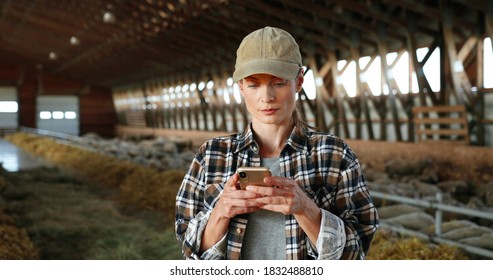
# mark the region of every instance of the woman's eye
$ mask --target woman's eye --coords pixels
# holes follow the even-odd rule
[[[247,87],[250,88],[255,88],[259,86],[256,84],[248,84]]]
[[[278,86],[278,87],[286,85],[286,83],[284,82],[277,82],[279,83],[274,83],[274,86]]]

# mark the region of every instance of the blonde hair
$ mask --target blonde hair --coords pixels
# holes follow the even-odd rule
[[[299,98],[296,102],[295,110],[294,110],[292,115],[294,126],[298,131],[300,131],[310,129],[316,129],[316,128],[308,124],[308,123],[303,112],[303,110],[302,106],[303,106],[302,102]]]
[[[310,129],[314,129],[315,130],[316,128],[308,124],[308,123],[304,114],[302,101],[300,97],[296,102],[295,108],[292,115],[293,121],[295,127],[298,131]],[[305,69],[301,68],[300,69],[297,76],[296,75],[295,82],[299,77],[300,75],[304,77],[304,70]],[[303,90],[302,88],[299,90]]]

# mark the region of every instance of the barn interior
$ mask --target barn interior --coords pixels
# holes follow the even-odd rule
[[[0,163],[0,231],[10,240],[1,244],[18,244],[0,250],[0,259],[176,259],[182,258],[173,233],[174,197],[199,145],[213,137],[243,131],[251,121],[232,78],[237,49],[244,35],[265,26],[276,26],[291,33],[300,46],[305,70],[305,85],[298,95],[303,114],[310,125],[343,138],[356,153],[363,167],[373,199],[379,208],[382,235],[375,239],[368,259],[493,259],[493,63],[493,1],[483,0],[309,0],[305,1],[251,0],[143,0],[139,1],[109,0],[80,1],[72,0],[0,0]],[[120,238],[100,241],[99,247],[81,248],[97,239],[96,234]],[[100,219],[93,221],[87,211],[101,212]],[[70,207],[77,216],[69,217],[63,207]],[[53,207],[40,214],[42,205]],[[401,246],[388,246],[393,239]]]

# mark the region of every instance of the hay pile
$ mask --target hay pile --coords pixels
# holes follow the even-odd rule
[[[17,227],[13,218],[4,211],[4,202],[2,197],[0,195],[0,260],[15,260],[38,259],[39,257],[38,252],[27,233],[25,229]],[[8,183],[4,177],[0,175],[0,191],[6,188]]]
[[[63,169],[56,167],[40,167],[11,173],[0,170],[9,182],[8,186],[0,192],[6,212],[10,218],[0,218],[8,222],[15,220],[16,227],[21,227],[23,232],[27,234],[39,253],[39,259],[56,260],[105,260],[178,259],[182,257],[174,235],[173,225],[174,219],[167,218],[162,212],[143,210],[111,199],[120,190],[113,188],[106,188],[82,182],[74,178]],[[7,240],[0,240],[1,252],[9,252],[0,257],[8,259],[28,259],[32,257],[18,254],[29,252],[30,244],[12,237]]]
[[[26,260],[39,259],[37,250],[31,241],[26,231],[15,226],[0,224],[0,260]]]
[[[466,260],[469,258],[460,249],[450,246],[442,244],[437,245],[415,237],[403,237],[398,234],[388,231],[380,229],[373,239],[369,253],[366,258],[368,260]]]
[[[178,170],[173,170],[159,171],[151,168],[147,168],[127,161],[121,160],[108,156],[59,143],[49,138],[25,133],[15,133],[4,138],[21,148],[35,155],[45,158],[54,163],[60,166],[66,167],[77,172],[81,179],[91,181],[107,187],[114,187],[122,190],[119,199],[136,205],[144,209],[162,211],[169,214],[170,216],[174,216],[175,197],[184,175],[184,171]]]

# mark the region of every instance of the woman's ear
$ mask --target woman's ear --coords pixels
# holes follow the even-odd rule
[[[297,78],[296,79],[296,92],[300,92],[301,91],[304,80],[303,71],[302,69],[301,71]]]
[[[244,79],[240,80],[237,82],[240,92],[241,95],[245,94],[243,92],[243,80]]]

